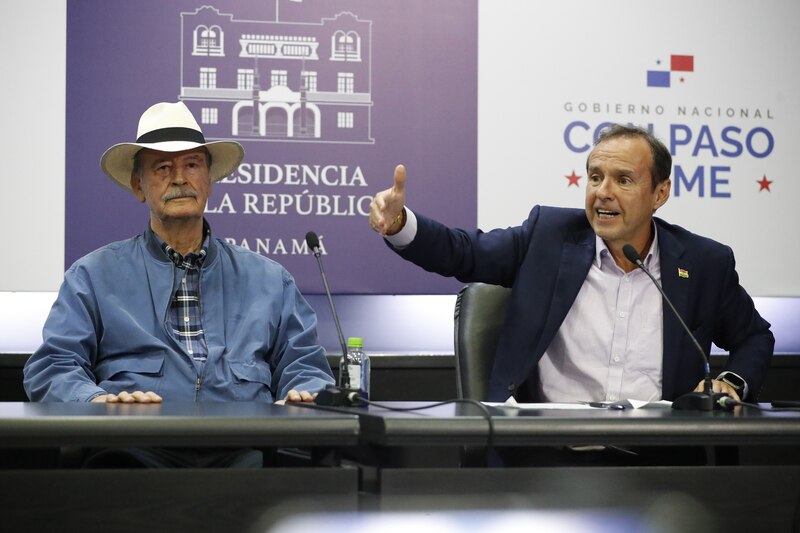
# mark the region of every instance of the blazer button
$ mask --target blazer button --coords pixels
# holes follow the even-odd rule
[[[509,392],[513,392],[514,391],[516,387],[514,383],[513,383],[508,386],[508,390]]]

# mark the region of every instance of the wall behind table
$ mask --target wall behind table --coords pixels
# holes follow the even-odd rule
[[[346,336],[364,336],[366,352],[373,357],[373,384],[376,400],[441,400],[455,397],[455,364],[453,354],[453,312],[455,297],[436,295],[412,296],[388,296],[336,295],[337,307]],[[56,293],[0,293],[0,401],[19,401],[25,399],[21,384],[21,368],[28,356],[41,342],[41,327]],[[796,319],[785,313],[786,299],[774,298],[757,298],[757,304],[776,330],[784,333],[777,337],[776,352],[760,399],[766,401],[772,399],[800,399],[796,384],[800,378],[800,333],[796,327]],[[326,296],[310,295],[309,300],[318,311],[320,341],[328,352],[331,365],[336,368],[341,351]],[[715,355],[712,359],[712,371],[717,372],[724,363],[724,355]]]
[[[799,214],[790,204],[800,183],[789,179],[790,148],[800,142],[798,102],[787,89],[797,85],[800,60],[768,61],[800,52],[800,34],[780,29],[798,18],[799,5],[788,0],[772,2],[768,10],[752,2],[683,2],[658,7],[619,0],[596,6],[594,2],[551,3],[545,8],[524,1],[479,2],[479,76],[478,221],[484,228],[518,224],[534,201],[573,206],[582,205],[582,181],[571,187],[566,175],[580,175],[586,153],[570,152],[565,139],[566,125],[580,120],[593,125],[609,119],[653,122],[659,135],[669,134],[675,121],[664,116],[619,113],[615,104],[657,107],[699,109],[700,115],[681,118],[690,128],[694,142],[676,145],[676,161],[686,168],[730,166],[729,183],[718,191],[731,191],[732,197],[712,197],[709,181],[701,198],[698,185],[669,201],[663,217],[734,245],[744,285],[756,295],[786,297],[757,299],[758,308],[773,324],[779,353],[800,353],[797,326],[800,320],[798,248],[777,245],[786,229],[797,227]],[[0,352],[29,351],[37,342],[43,319],[64,274],[64,154],[66,1],[22,2],[5,15],[8,23],[0,36],[0,46],[15,53],[6,55],[7,71],[15,74],[2,90],[4,174],[0,179],[0,223],[4,258],[0,263]],[[362,335],[373,350],[408,353],[452,353],[452,296],[336,296],[346,335]],[[697,145],[704,124],[717,135],[726,124],[747,131],[764,123],[774,136],[774,150],[762,161],[747,155],[713,161],[708,137]],[[645,75],[672,54],[693,54],[695,70],[669,88],[647,87]],[[585,41],[606,13],[625,13],[625,40],[605,55],[608,39],[593,39],[590,49]],[[310,296],[320,316],[322,341],[331,352],[339,351],[324,297]],[[755,172],[760,167],[772,182],[770,191],[744,190],[752,177],[740,177],[739,171]],[[726,47],[712,48],[721,38],[733,35],[759,35],[757,48],[750,39],[723,39]],[[750,109],[750,118],[725,119],[728,109]],[[579,127],[572,130],[571,143],[590,141],[590,135]],[[753,118],[755,110],[770,108],[772,120]],[[724,117],[704,117],[708,105],[721,109]],[[781,261],[764,260],[780,248]],[[713,19],[718,30],[711,32],[704,26]],[[411,187],[425,187],[419,175]],[[586,112],[575,111],[580,103],[588,104]],[[603,36],[614,29],[604,24]],[[663,22],[654,29],[654,17]],[[704,219],[713,224],[707,231]]]
[[[443,401],[456,397],[456,379],[454,357],[446,355],[389,355],[372,353],[371,398],[376,401]],[[765,403],[776,399],[799,401],[800,392],[795,384],[800,380],[800,355],[784,355],[774,359],[758,400]],[[27,401],[22,384],[22,368],[28,354],[12,354],[0,353],[0,401]],[[725,356],[712,356],[711,367],[713,373],[717,373],[723,368]],[[329,356],[328,360],[336,375],[338,369],[338,356]]]

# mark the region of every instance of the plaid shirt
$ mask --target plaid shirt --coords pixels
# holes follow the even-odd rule
[[[210,229],[204,222],[204,240],[202,249],[197,253],[190,253],[184,256],[161,240],[161,247],[164,252],[177,268],[174,272],[175,279],[173,285],[178,287],[171,300],[168,316],[173,336],[177,341],[185,346],[187,352],[193,359],[200,374],[207,357],[208,351],[201,319],[201,307],[199,282],[201,268],[207,253]]]

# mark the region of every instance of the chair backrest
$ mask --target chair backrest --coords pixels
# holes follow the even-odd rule
[[[474,399],[482,401],[486,399],[490,375],[497,345],[506,315],[507,301],[512,289],[481,283],[472,283],[461,289],[456,300],[454,318],[454,342],[456,361],[457,392],[460,398]]]

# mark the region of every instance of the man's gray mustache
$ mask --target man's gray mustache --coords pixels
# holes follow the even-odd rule
[[[185,198],[183,197],[192,198],[197,198],[197,193],[192,190],[187,190],[179,189],[166,193],[162,199],[165,202],[178,198]]]

